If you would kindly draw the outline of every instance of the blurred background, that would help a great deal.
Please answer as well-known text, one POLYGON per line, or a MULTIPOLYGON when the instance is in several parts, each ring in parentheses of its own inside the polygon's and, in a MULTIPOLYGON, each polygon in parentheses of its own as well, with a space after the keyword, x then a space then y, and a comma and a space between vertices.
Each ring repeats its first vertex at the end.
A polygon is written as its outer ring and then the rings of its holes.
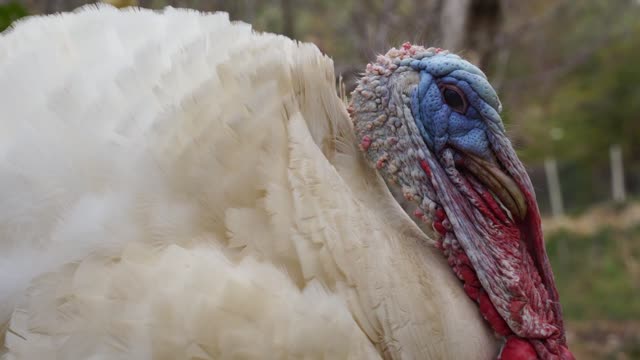
MULTIPOLYGON (((135 6, 158 9, 169 6, 229 12, 231 18, 251 23, 256 30, 280 33, 302 41, 312 42, 334 59, 342 90, 347 93, 353 88, 355 79, 370 58, 406 41, 449 49, 460 54, 483 68, 500 94, 505 109, 503 117, 521 158, 526 163, 535 186, 544 219, 548 253, 554 267, 567 321, 569 343, 578 359, 640 359, 640 0, 367 0, 108 0, 111 4, 122 7, 135 6)), ((15 19, 29 15, 67 11, 91 2, 79 0, 0 0, 0 30, 7 28, 15 19)))

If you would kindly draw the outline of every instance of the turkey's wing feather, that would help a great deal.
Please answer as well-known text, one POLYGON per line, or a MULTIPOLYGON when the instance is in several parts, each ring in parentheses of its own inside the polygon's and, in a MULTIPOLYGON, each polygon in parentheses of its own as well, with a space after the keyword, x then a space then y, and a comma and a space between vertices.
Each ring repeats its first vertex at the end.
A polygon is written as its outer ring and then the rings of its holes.
MULTIPOLYGON (((13 317, 6 344, 14 358, 87 358, 91 353, 112 358, 181 358, 190 354, 204 358, 239 355, 256 358, 310 355, 332 357, 375 355, 372 345, 357 327, 344 302, 316 282, 306 283, 291 238, 291 194, 287 184, 287 120, 299 112, 293 81, 297 53, 330 69, 332 64, 314 48, 271 35, 254 35, 247 24, 230 24, 226 14, 199 14, 189 11, 167 9, 161 15, 148 11, 119 12, 109 7, 89 7, 72 14, 26 20, 0 38, 1 58, 0 108, 4 111, 0 124, 0 321, 13 317), (232 259, 245 259, 235 266, 232 259)), ((332 86, 332 73, 326 73, 318 86, 332 86)))
POLYGON ((495 355, 495 343, 438 252, 425 245, 428 240, 397 205, 376 173, 367 167, 358 152, 346 110, 335 92, 333 65, 314 45, 296 43, 281 36, 253 33, 247 24, 230 24, 226 15, 169 9, 160 14, 140 9, 121 12, 104 6, 84 8, 75 13, 26 20, 0 38, 0 230, 0 324, 5 323, 8 358, 145 358, 280 358, 284 357, 343 358, 407 357, 412 358, 489 358, 495 355))

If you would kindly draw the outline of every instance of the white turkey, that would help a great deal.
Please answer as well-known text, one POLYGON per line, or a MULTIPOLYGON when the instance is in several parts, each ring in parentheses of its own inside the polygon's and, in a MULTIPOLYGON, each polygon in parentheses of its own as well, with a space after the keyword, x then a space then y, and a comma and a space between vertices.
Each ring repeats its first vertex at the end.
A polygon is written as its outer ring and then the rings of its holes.
POLYGON ((406 44, 369 63, 348 107, 336 96, 333 63, 312 44, 301 44, 281 36, 252 32, 250 25, 229 22, 226 13, 208 14, 169 8, 161 12, 93 5, 68 14, 28 18, 0 36, 0 343, 6 359, 490 359, 573 359, 566 345, 558 296, 545 250, 533 188, 503 129, 498 98, 481 70, 447 51, 406 44))

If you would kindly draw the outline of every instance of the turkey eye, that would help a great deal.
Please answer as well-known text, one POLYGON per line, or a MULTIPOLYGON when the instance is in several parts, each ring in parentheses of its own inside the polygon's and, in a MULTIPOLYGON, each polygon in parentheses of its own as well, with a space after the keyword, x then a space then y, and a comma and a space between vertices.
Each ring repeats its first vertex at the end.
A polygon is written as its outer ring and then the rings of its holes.
POLYGON ((443 97, 446 104, 453 110, 457 112, 462 113, 466 112, 466 101, 461 93, 456 89, 449 87, 445 87, 442 92, 443 97))

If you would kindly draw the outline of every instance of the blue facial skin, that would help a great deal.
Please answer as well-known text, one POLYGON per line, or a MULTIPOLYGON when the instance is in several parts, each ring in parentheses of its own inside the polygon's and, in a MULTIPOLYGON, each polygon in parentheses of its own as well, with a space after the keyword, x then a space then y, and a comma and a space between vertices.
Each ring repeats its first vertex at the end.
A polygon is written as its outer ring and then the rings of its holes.
POLYGON ((480 70, 471 64, 452 54, 443 54, 418 60, 414 60, 407 64, 420 73, 420 82, 413 92, 411 102, 412 113, 423 138, 430 149, 434 154, 440 154, 445 147, 451 146, 459 150, 487 159, 492 159, 492 152, 487 135, 487 131, 496 131, 504 133, 504 128, 498 113, 501 107, 497 95, 480 70), (456 112, 444 100, 441 89, 443 85, 456 87, 465 98, 468 105, 463 113, 456 112))

